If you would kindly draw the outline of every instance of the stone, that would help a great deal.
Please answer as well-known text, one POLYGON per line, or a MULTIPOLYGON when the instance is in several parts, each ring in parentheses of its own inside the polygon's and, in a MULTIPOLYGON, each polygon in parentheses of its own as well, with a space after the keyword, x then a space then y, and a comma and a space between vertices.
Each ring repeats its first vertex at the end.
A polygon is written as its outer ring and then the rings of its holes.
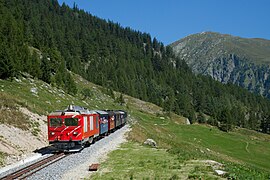
POLYGON ((38 93, 38 89, 36 88, 31 88, 30 91, 31 92, 34 94, 37 94, 38 93))
POLYGON ((152 147, 157 147, 157 143, 152 139, 148 139, 143 143, 146 145, 148 145, 152 147))
POLYGON ((224 176, 227 172, 222 170, 215 170, 216 174, 220 176, 224 176))

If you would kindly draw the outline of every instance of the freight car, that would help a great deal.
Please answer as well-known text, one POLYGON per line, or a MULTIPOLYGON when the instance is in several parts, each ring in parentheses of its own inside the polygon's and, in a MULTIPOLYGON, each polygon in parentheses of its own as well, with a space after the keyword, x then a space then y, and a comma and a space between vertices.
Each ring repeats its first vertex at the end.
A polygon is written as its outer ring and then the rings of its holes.
POLYGON ((114 121, 114 129, 112 130, 115 130, 120 128, 126 124, 126 121, 127 115, 126 111, 120 110, 106 110, 109 114, 109 119, 113 119, 114 121))
POLYGON ((126 122, 127 112, 120 110, 115 111, 111 110, 109 111, 93 110, 89 110, 85 108, 79 106, 69 105, 67 109, 55 111, 51 113, 47 116, 48 124, 48 139, 49 143, 59 151, 63 151, 74 152, 82 150, 86 145, 90 145, 94 141, 110 133, 123 126, 126 122))

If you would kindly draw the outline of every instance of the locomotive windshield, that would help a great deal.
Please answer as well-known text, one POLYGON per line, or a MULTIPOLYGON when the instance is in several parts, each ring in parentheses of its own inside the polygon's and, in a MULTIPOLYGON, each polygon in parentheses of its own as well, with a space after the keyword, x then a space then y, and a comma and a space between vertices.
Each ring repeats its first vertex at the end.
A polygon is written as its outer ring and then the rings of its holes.
POLYGON ((65 126, 78 126, 78 118, 65 118, 65 126))
POLYGON ((62 126, 62 119, 60 118, 51 118, 50 121, 50 127, 58 127, 62 126))

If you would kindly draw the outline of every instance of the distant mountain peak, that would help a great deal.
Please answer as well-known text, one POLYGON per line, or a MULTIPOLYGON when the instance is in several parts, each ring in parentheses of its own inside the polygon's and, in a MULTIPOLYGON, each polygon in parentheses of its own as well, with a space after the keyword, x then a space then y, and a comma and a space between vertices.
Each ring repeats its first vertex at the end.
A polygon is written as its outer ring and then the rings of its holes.
POLYGON ((186 61, 195 73, 200 74, 209 75, 216 80, 225 83, 234 83, 250 90, 268 97, 270 97, 270 78, 268 78, 270 74, 270 41, 265 39, 255 38, 243 38, 226 34, 222 34, 215 32, 206 31, 188 36, 175 42, 170 45, 178 56, 186 61))

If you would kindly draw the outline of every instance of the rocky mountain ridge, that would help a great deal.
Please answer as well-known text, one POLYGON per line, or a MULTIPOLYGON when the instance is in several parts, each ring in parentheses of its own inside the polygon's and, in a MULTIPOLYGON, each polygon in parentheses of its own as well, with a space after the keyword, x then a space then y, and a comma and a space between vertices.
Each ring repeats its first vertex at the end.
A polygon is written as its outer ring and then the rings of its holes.
POLYGON ((263 39, 249 39, 237 37, 229 35, 210 32, 202 32, 204 33, 195 34, 187 37, 175 42, 170 45, 178 56, 186 61, 188 65, 193 69, 191 70, 197 74, 209 75, 214 79, 224 83, 231 83, 236 84, 258 94, 268 97, 270 97, 270 76, 269 78, 270 70, 270 41, 263 39))

